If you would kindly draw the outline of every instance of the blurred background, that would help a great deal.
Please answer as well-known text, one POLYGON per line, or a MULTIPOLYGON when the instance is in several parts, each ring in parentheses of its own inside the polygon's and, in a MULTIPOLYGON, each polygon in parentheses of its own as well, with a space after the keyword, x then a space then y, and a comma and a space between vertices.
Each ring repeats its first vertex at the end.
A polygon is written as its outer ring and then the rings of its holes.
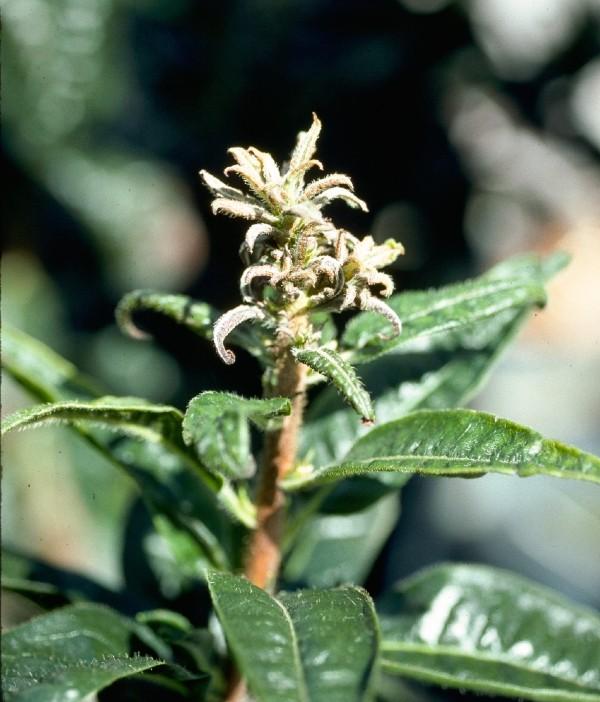
MULTIPOLYGON (((259 393, 259 379, 253 360, 241 353, 235 367, 224 367, 210 347, 169 324, 155 319, 156 344, 143 344, 123 337, 114 326, 113 309, 123 292, 142 286, 187 293, 225 309, 237 304, 241 264, 236 254, 243 229, 238 222, 209 216, 209 197, 196 176, 201 167, 218 174, 227 164, 227 147, 252 144, 285 160, 298 130, 308 128, 313 109, 325 123, 318 154, 328 170, 352 174, 358 195, 370 205, 370 215, 333 207, 330 214, 354 233, 401 239, 408 251, 394 271, 398 290, 439 285, 479 273, 500 259, 522 251, 569 250, 573 264, 550 285, 550 306, 533 318, 474 405, 531 425, 546 434, 600 454, 600 2, 589 0, 177 0, 3 0, 3 143, 5 162, 5 248, 2 273, 3 320, 34 335, 101 380, 108 391, 182 405, 194 394, 212 387, 259 393)), ((385 547, 369 586, 374 592, 419 567, 441 560, 471 560, 509 567, 589 604, 600 606, 600 493, 590 485, 533 478, 523 481, 491 476, 476 481, 412 480, 403 493, 403 517, 385 547)), ((112 588, 120 585, 121 523, 133 498, 129 482, 64 430, 54 428, 8 437, 4 443, 2 527, 5 543, 58 566, 76 569, 112 588)), ((3 410, 9 413, 31 402, 8 378, 3 382, 3 410)))

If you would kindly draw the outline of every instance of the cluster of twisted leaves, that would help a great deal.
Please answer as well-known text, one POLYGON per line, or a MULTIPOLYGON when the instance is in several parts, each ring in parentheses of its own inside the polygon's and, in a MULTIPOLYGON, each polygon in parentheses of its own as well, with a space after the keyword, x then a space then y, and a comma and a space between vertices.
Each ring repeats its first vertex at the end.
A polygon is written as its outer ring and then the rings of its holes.
POLYGON ((242 305, 222 315, 204 303, 155 291, 132 292, 120 303, 116 316, 123 330, 144 337, 134 322, 138 310, 164 314, 213 344, 225 364, 236 360, 226 341, 256 356, 264 371, 264 398, 247 398, 212 390, 193 397, 185 411, 131 397, 104 396, 67 361, 20 331, 4 329, 3 368, 42 403, 5 419, 3 432, 63 421, 135 482, 152 525, 136 556, 162 587, 162 601, 131 601, 135 587, 111 594, 85 580, 62 591, 55 569, 41 569, 22 555, 4 554, 3 587, 33 600, 48 611, 2 634, 3 691, 6 701, 81 700, 101 690, 102 700, 129 690, 135 700, 155 689, 160 699, 232 700, 232 662, 247 683, 248 697, 259 702, 349 702, 404 699, 403 679, 543 702, 600 702, 600 616, 508 571, 475 565, 437 564, 398 584, 375 603, 361 586, 398 518, 401 486, 413 475, 471 477, 493 472, 519 476, 543 475, 600 483, 600 460, 510 421, 464 408, 531 311, 546 304, 545 284, 567 262, 564 256, 518 258, 502 263, 479 278, 433 290, 395 294, 391 278, 381 271, 403 251, 392 239, 380 245, 336 228, 321 210, 335 198, 365 210, 348 177, 337 173, 305 183, 309 170, 323 167, 313 158, 320 126, 316 117, 309 131, 301 134, 288 164, 280 169, 271 156, 254 148, 230 150, 237 164, 226 170, 246 183, 246 192, 203 172, 203 180, 215 196, 212 210, 251 221, 240 252, 246 267, 241 278, 242 305), (282 564, 278 580, 268 592, 241 576, 248 538, 257 527, 255 430, 274 434, 292 411, 293 398, 275 395, 285 355, 304 368, 312 399, 299 428, 297 459, 278 485, 285 493, 287 517, 281 543, 282 564), (205 628, 198 628, 170 606, 175 596, 201 584, 211 596, 197 602, 205 628), (360 311, 338 335, 331 314, 348 308, 360 311))

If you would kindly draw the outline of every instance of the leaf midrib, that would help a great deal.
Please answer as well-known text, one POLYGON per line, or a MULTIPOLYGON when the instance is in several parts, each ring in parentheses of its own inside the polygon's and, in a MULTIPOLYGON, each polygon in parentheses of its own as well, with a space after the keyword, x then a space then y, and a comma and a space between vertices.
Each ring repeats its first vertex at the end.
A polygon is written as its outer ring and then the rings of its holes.
POLYGON ((497 285, 489 284, 485 287, 480 286, 473 290, 460 295, 445 298, 431 305, 413 313, 410 313, 404 318, 406 322, 413 321, 429 314, 443 310, 462 303, 486 297, 495 293, 513 289, 518 290, 538 289, 544 291, 543 285, 536 283, 531 283, 520 281, 514 279, 497 285))
MULTIPOLYGON (((479 653, 477 649, 473 651, 468 651, 450 646, 438 646, 434 649, 432 645, 405 643, 383 638, 381 645, 381 655, 382 664, 385 664, 385 652, 414 652, 429 656, 443 655, 455 658, 462 658, 466 660, 476 662, 481 660, 490 663, 499 663, 526 672, 549 676, 580 688, 584 691, 595 690, 600 691, 600 686, 592 687, 584 687, 578 681, 550 671, 529 667, 502 654, 494 656, 484 652, 479 653)), ((388 661, 392 666, 397 664, 392 661, 388 661)), ((398 665, 402 665, 401 661, 398 665)))
POLYGON ((274 596, 273 601, 279 606, 290 629, 293 652, 294 667, 296 671, 296 675, 299 685, 299 702, 310 702, 307 683, 301 660, 299 645, 293 621, 286 607, 274 596))
MULTIPOLYGON (((576 689, 554 689, 545 687, 537 688, 505 683, 479 677, 475 677, 469 680, 468 685, 470 690, 489 694, 494 692, 503 696, 512 696, 520 698, 527 698, 545 702, 600 702, 600 696, 596 692, 576 689), (537 696, 532 697, 532 693, 537 696)), ((461 688, 465 685, 465 681, 447 673, 416 665, 397 663, 382 658, 381 664, 383 669, 390 673, 410 677, 440 685, 446 684, 450 686, 461 688)))

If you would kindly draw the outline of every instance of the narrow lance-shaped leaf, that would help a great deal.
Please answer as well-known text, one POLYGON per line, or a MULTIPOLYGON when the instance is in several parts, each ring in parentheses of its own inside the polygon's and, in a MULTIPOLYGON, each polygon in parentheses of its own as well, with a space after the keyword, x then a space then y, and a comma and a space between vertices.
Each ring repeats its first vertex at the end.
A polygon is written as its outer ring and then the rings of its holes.
POLYGON ((293 348, 292 352, 296 360, 306 365, 332 382, 344 399, 351 405, 364 421, 370 423, 374 421, 375 415, 370 396, 365 389, 354 368, 337 353, 331 349, 323 347, 316 349, 307 349, 293 348))
MULTIPOLYGON (((471 328, 476 334, 469 340, 473 347, 481 347, 487 343, 485 321, 495 319, 498 315, 533 305, 543 306, 546 302, 545 279, 566 263, 564 257, 560 256, 547 263, 533 257, 524 257, 504 263, 478 278, 462 283, 446 286, 436 290, 407 292, 393 296, 387 302, 402 321, 403 327, 402 333, 387 340, 381 339, 386 323, 382 318, 370 313, 360 314, 350 321, 342 337, 342 349, 347 349, 352 361, 365 363, 391 351, 398 352, 423 351, 435 349, 440 338, 445 348, 448 344, 448 334, 471 328)), ((493 335, 493 326, 489 329, 493 335)))
POLYGON ((190 401, 183 422, 183 438, 186 444, 194 447, 204 465, 216 474, 234 479, 251 477, 255 468, 251 453, 249 419, 261 428, 265 428, 269 420, 291 413, 291 402, 286 398, 254 399, 243 398, 234 394, 209 391, 200 394, 190 401))
MULTIPOLYGON (((388 494, 397 491, 411 476, 406 473, 372 473, 365 477, 337 483, 332 491, 330 485, 320 486, 323 496, 317 514, 312 514, 304 526, 290 535, 294 543, 286 563, 285 576, 289 581, 314 586, 329 586, 344 582, 361 583, 396 522, 398 497, 388 494)), ((392 421, 415 409, 453 407, 466 402, 475 393, 497 359, 522 324, 528 309, 517 313, 509 323, 499 324, 498 334, 493 343, 481 350, 458 349, 455 353, 450 352, 406 355, 388 355, 360 368, 366 384, 375 394, 374 409, 379 422, 392 421)), ((341 460, 358 438, 371 430, 360 423, 352 410, 341 406, 331 389, 326 389, 310 408, 301 436, 301 455, 304 461, 318 468, 341 460)), ((295 517, 303 521, 303 514, 318 497, 314 496, 295 517)))
MULTIPOLYGON (((398 510, 385 496, 398 490, 411 476, 407 473, 371 473, 364 477, 337 483, 332 491, 332 485, 323 485, 317 489, 324 494, 318 510, 294 536, 294 545, 289 555, 285 573, 287 580, 317 586, 329 586, 343 582, 361 583, 367 572, 364 565, 372 563, 396 522, 389 514, 398 510)), ((420 357, 388 355, 362 368, 367 385, 370 378, 399 383, 375 397, 374 407, 378 420, 385 422, 397 419, 413 409, 432 407, 450 407, 467 401, 522 321, 517 319, 498 337, 498 345, 479 351, 462 350, 456 354, 430 354, 420 357)), ((311 421, 311 411, 302 432, 301 455, 304 461, 318 468, 341 460, 358 438, 371 430, 359 422, 352 409, 341 407, 327 390, 316 406, 317 418, 311 421)), ((318 499, 316 495, 303 508, 310 511, 311 501, 318 499)), ((303 519, 301 511, 295 518, 303 519)))
POLYGON ((382 665, 387 672, 427 682, 480 693, 521 698, 538 702, 598 702, 600 698, 600 616, 539 585, 505 571, 489 567, 468 565, 443 565, 430 568, 398 584, 378 605, 383 634, 382 665))
MULTIPOLYGON (((497 361, 526 319, 529 309, 512 314, 508 323, 499 318, 496 337, 482 349, 458 348, 454 350, 402 355, 389 354, 359 368, 365 383, 374 397, 374 410, 379 424, 392 421, 418 409, 445 409, 463 406, 476 394, 497 361)), ((356 440, 368 432, 370 428, 358 422, 353 411, 344 407, 328 388, 317 397, 310 407, 302 430, 301 453, 316 468, 341 460, 356 440)))
POLYGON ((92 381, 79 372, 75 365, 65 359, 41 342, 25 333, 4 323, 2 330, 2 367, 21 385, 41 401, 50 402, 75 398, 86 399, 98 396, 101 392, 92 381))
POLYGON ((123 617, 109 608, 93 604, 76 604, 41 615, 2 634, 2 691, 5 702, 21 702, 43 700, 68 700, 72 702, 83 700, 118 680, 158 666, 163 661, 146 656, 131 655, 130 644, 132 633, 142 633, 143 627, 123 617))
MULTIPOLYGON (((398 494, 386 494, 386 489, 379 489, 376 496, 367 507, 357 504, 353 494, 344 503, 347 513, 318 513, 310 516, 294 540, 294 547, 284 561, 283 575, 286 583, 311 587, 330 587, 349 582, 359 584, 364 582, 383 545, 396 525, 400 512, 398 494)), ((384 488, 381 483, 365 480, 362 488, 384 488)), ((341 504, 345 499, 341 493, 338 497, 341 504)))
POLYGON ((553 440, 546 439, 533 430, 490 414, 468 410, 423 410, 376 428, 357 442, 339 464, 328 466, 305 478, 296 477, 289 487, 330 482, 375 471, 411 473, 452 477, 478 477, 490 472, 518 475, 522 477, 540 475, 583 480, 600 483, 600 458, 553 440))
POLYGON ((368 702, 371 698, 371 689, 379 642, 378 627, 371 600, 365 591, 350 586, 331 590, 311 590, 280 594, 277 599, 243 579, 229 574, 210 572, 207 577, 212 598, 230 647, 242 674, 247 678, 251 693, 258 702, 368 702))
MULTIPOLYGON (((361 582, 365 574, 365 558, 370 563, 377 555, 395 521, 389 517, 395 506, 386 495, 397 490, 411 475, 407 473, 371 473, 364 477, 338 483, 321 486, 292 518, 289 539, 292 545, 286 563, 285 577, 292 582, 324 587, 344 582, 361 582), (319 502, 318 511, 314 514, 314 503, 319 502)), ((358 368, 374 399, 375 414, 380 423, 395 420, 414 410, 425 408, 437 409, 457 407, 465 403, 477 392, 495 363, 526 319, 532 306, 525 302, 521 308, 511 309, 493 318, 484 318, 472 325, 435 336, 438 351, 427 348, 422 352, 388 354, 358 368)), ((300 453, 303 463, 318 468, 341 461, 356 440, 371 429, 359 422, 352 409, 344 407, 334 389, 326 388, 310 405, 302 431, 300 453)), ((486 275, 515 278, 537 269, 531 257, 508 260, 496 267, 486 275)), ((539 273, 545 281, 567 263, 565 256, 555 255, 541 261, 539 273)))
POLYGON ((181 437, 181 430, 183 415, 177 408, 165 405, 156 405, 136 397, 123 397, 106 396, 86 402, 76 400, 45 404, 27 408, 14 413, 2 421, 2 433, 29 428, 50 423, 90 423, 119 431, 131 437, 152 442, 165 443, 176 448, 184 448, 181 437))

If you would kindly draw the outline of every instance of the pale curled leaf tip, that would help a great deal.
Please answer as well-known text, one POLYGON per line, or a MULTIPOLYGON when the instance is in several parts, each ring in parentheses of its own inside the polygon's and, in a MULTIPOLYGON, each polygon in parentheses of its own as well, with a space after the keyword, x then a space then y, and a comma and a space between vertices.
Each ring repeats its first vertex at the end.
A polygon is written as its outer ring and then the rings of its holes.
POLYGON ((224 344, 225 340, 233 330, 245 321, 254 320, 260 320, 264 319, 264 313, 258 307, 247 305, 239 305, 218 318, 213 327, 213 340, 218 356, 228 365, 235 363, 236 357, 234 353, 230 350, 225 348, 224 344))
POLYGON ((199 174, 207 188, 216 196, 218 197, 235 200, 243 201, 247 198, 242 191, 225 183, 205 170, 200 170, 199 174))
POLYGON ((253 254, 255 245, 259 239, 268 239, 276 235, 276 230, 270 225, 262 223, 263 224, 254 224, 250 226, 245 235, 245 244, 249 253, 253 254))
POLYGON ((313 111, 312 116, 313 121, 310 127, 306 132, 302 131, 298 134, 296 146, 292 154, 290 162, 289 172, 292 172, 304 163, 310 160, 316 151, 316 146, 320 133, 322 125, 317 115, 313 111))
POLYGON ((319 207, 325 206, 337 199, 341 199, 352 208, 359 209, 365 212, 368 212, 368 207, 365 201, 359 198, 351 191, 344 187, 336 186, 324 190, 318 195, 313 198, 313 203, 319 207))
POLYGON ((352 181, 349 176, 339 173, 332 173, 309 183, 304 190, 302 198, 309 200, 313 198, 329 188, 338 187, 344 187, 353 192, 354 188, 352 181))
POLYGON ((366 311, 377 313, 383 316, 392 324, 393 330, 392 335, 380 334, 380 338, 387 340, 400 335, 402 331, 402 322, 394 310, 382 300, 373 296, 370 296, 362 303, 361 308, 366 311))

